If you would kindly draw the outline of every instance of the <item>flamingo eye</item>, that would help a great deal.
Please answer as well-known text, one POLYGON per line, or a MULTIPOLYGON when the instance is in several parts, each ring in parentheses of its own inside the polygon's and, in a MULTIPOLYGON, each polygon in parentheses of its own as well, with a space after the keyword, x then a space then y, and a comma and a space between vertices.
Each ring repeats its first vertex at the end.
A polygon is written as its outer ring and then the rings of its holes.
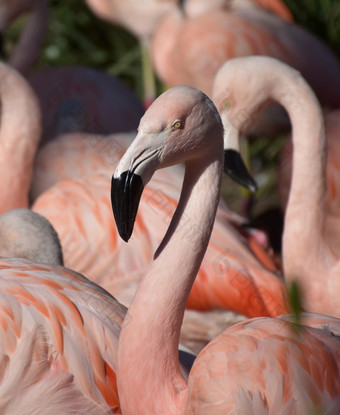
POLYGON ((172 130, 176 130, 182 128, 183 123, 182 120, 177 119, 175 120, 174 120, 171 126, 172 130))
POLYGON ((223 103, 222 110, 229 109, 231 106, 231 101, 230 99, 226 99, 223 103))

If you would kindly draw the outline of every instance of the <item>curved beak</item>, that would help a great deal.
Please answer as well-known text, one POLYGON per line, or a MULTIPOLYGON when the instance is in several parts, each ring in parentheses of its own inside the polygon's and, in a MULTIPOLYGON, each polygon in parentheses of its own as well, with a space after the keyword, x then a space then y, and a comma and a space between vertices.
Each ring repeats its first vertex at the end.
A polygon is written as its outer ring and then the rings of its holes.
MULTIPOLYGON (((224 172, 229 176, 235 181, 243 186, 252 192, 255 192, 257 189, 257 185, 255 180, 253 179, 240 155, 239 139, 238 130, 229 123, 223 122, 224 126, 229 125, 228 131, 225 127, 224 136, 224 172)), ((221 114, 222 122, 223 120, 223 114, 221 114)))
POLYGON ((252 192, 255 192, 257 189, 257 183, 250 174, 246 167, 244 162, 241 157, 240 153, 236 150, 232 149, 225 149, 224 152, 224 172, 231 178, 235 181, 243 186, 252 192))
POLYGON ((144 133, 138 133, 135 139, 121 159, 112 178, 111 187, 111 200, 113 212, 118 231, 122 239, 126 242, 130 239, 133 229, 137 213, 140 200, 144 187, 148 182, 159 165, 158 153, 159 154, 158 148, 148 145, 149 141, 144 133))
POLYGON ((133 229, 137 213, 140 200, 144 187, 141 177, 129 171, 125 171, 120 176, 116 178, 113 175, 111 185, 111 200, 114 216, 118 231, 122 239, 126 242, 130 239, 133 229))

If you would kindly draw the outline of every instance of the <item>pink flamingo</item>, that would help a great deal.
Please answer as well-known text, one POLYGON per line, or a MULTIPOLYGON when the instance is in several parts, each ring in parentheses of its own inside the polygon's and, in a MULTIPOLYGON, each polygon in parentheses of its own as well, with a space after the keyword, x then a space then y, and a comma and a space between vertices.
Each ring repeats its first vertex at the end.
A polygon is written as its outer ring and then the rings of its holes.
MULTIPOLYGON (((282 105, 288 113, 293 129, 292 138, 294 145, 292 183, 286 210, 283 238, 283 268, 286 281, 296 280, 301 286, 305 309, 312 312, 320 312, 340 317, 340 308, 336 297, 339 287, 338 237, 334 232, 329 235, 330 221, 327 225, 326 196, 327 192, 326 173, 326 143, 323 118, 318 101, 311 89, 297 71, 273 59, 262 57, 251 57, 232 60, 221 68, 215 79, 214 94, 220 96, 215 101, 224 119, 232 120, 241 108, 247 108, 247 112, 237 129, 242 132, 244 126, 258 114, 269 101, 275 101, 282 105), (224 95, 225 88, 230 86, 231 89, 224 95), (248 86, 247 91, 242 87, 246 82, 248 86)), ((236 128, 232 126, 225 131, 232 131, 236 128)))
POLYGON ((181 197, 168 229, 141 281, 127 314, 120 333, 117 358, 117 381, 121 408, 124 415, 141 414, 224 414, 239 413, 248 407, 253 413, 285 413, 305 413, 328 404, 339 397, 340 385, 340 343, 339 338, 340 320, 320 315, 305 315, 298 334, 293 329, 293 319, 287 316, 279 318, 259 318, 237 324, 224 332, 206 346, 196 358, 187 381, 183 379, 179 370, 177 347, 180 328, 187 299, 209 241, 218 204, 222 174, 223 125, 214 104, 202 92, 187 86, 171 88, 159 97, 149 108, 141 120, 137 136, 119 163, 112 180, 112 200, 115 219, 122 239, 128 241, 132 232, 139 201, 144 187, 157 169, 185 161, 186 168, 181 197), (149 358, 157 350, 155 358, 149 358))
POLYGON ((198 88, 210 95, 215 74, 223 63, 232 57, 254 55, 268 55, 279 59, 298 69, 314 89, 322 105, 335 108, 340 106, 340 89, 336 86, 340 84, 340 64, 329 48, 311 34, 296 24, 286 21, 272 14, 259 9, 230 11, 216 10, 205 12, 200 10, 198 15, 192 15, 186 7, 186 2, 184 12, 177 11, 164 18, 157 28, 152 41, 152 55, 156 73, 164 83, 170 86, 182 84, 188 84, 198 88), (318 75, 323 72, 322 78, 318 75))

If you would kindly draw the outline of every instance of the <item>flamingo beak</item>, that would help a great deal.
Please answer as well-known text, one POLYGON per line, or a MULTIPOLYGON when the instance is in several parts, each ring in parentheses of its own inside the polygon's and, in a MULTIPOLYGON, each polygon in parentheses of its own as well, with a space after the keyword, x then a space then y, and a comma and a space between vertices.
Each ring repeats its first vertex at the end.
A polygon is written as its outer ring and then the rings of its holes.
POLYGON ((234 125, 230 123, 224 111, 222 111, 221 116, 222 121, 224 126, 224 172, 229 176, 235 181, 248 189, 252 192, 255 192, 257 189, 257 185, 255 181, 249 172, 240 154, 240 148, 239 131, 234 125))
POLYGON ((7 58, 4 47, 4 37, 2 32, 0 30, 0 60, 4 60, 3 61, 7 59, 7 58))
POLYGON ((117 177, 112 176, 111 189, 111 199, 114 216, 118 231, 122 239, 126 242, 130 239, 133 229, 141 196, 144 188, 143 182, 141 176, 135 174, 128 170, 122 173, 117 177))
POLYGON ((127 243, 131 236, 133 229, 142 193, 145 186, 149 181, 159 165, 159 149, 153 145, 157 140, 157 134, 149 134, 145 133, 141 130, 136 137, 121 159, 112 178, 111 187, 111 200, 113 212, 118 231, 122 239, 127 243))
POLYGON ((248 171, 243 161, 239 152, 233 149, 225 149, 224 152, 224 172, 235 181, 248 189, 252 192, 255 192, 257 189, 257 184, 253 178, 248 171))

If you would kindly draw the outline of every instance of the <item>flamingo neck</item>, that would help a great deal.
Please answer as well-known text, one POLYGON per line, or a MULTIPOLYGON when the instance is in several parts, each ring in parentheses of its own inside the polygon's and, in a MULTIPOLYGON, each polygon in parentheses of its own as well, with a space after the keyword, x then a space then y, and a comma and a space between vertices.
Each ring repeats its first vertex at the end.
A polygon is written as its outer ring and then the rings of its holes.
POLYGON ((120 402, 125 415, 135 414, 137 407, 139 415, 148 414, 183 414, 185 410, 187 384, 180 373, 178 357, 178 344, 181 325, 188 296, 204 255, 210 237, 219 200, 222 168, 222 146, 216 145, 210 157, 206 153, 203 160, 190 161, 187 165, 182 191, 179 203, 168 230, 148 270, 144 276, 127 314, 120 336, 118 351, 118 369, 117 373, 120 402))
POLYGON ((29 11, 30 15, 18 41, 9 59, 9 64, 25 76, 27 76, 38 57, 48 28, 48 4, 46 0, 37 0, 32 2, 31 7, 29 11))
POLYGON ((22 76, 17 73, 4 64, 0 64, 0 97, 1 109, 0 132, 0 164, 1 168, 4 173, 0 185, 0 192, 1 196, 0 207, 0 214, 8 210, 21 207, 28 207, 28 194, 33 173, 33 165, 34 159, 41 133, 41 118, 39 105, 33 91, 22 76))
MULTIPOLYGON (((323 118, 320 106, 313 92, 299 75, 294 81, 278 87, 274 98, 282 104, 290 117, 292 128, 292 136, 294 149, 293 154, 293 167, 291 187, 286 211, 283 238, 283 260, 285 273, 288 278, 294 278, 293 274, 300 271, 296 268, 296 248, 298 243, 300 252, 307 252, 311 255, 318 255, 326 247, 323 233, 325 218, 325 203, 327 187, 326 180, 326 160, 327 152, 323 118)), ((325 258, 331 253, 323 251, 325 258)))

